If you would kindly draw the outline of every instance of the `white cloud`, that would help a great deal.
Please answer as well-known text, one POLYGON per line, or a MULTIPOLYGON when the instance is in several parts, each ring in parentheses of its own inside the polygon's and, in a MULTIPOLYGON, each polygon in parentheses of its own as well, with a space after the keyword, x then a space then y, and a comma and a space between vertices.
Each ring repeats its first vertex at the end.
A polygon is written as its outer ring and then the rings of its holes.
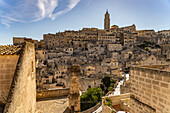
POLYGON ((45 18, 50 18, 53 20, 58 16, 68 12, 72 10, 80 1, 81 0, 68 0, 68 5, 63 9, 57 12, 53 13, 57 7, 62 7, 58 5, 60 4, 58 3, 65 1, 63 0, 16 0, 16 3, 13 5, 11 5, 5 2, 5 0, 0 0, 0 19, 1 23, 9 27, 12 22, 19 22, 26 23, 33 22, 41 20, 45 18), (4 16, 1 16, 2 15, 4 16))
POLYGON ((74 8, 80 1, 81 0, 69 0, 69 4, 66 9, 63 10, 51 15, 52 20, 53 20, 58 16, 68 12, 74 8))

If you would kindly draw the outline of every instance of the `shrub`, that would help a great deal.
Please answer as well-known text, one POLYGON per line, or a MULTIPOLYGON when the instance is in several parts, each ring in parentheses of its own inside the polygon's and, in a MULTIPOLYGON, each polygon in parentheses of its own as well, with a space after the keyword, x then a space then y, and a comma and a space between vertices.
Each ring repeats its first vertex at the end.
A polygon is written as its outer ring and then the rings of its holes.
POLYGON ((112 91, 113 89, 113 87, 109 87, 108 90, 108 91, 112 91))
POLYGON ((147 47, 144 48, 146 49, 144 50, 149 51, 149 48, 147 47))
POLYGON ((112 103, 111 99, 107 98, 106 97, 104 104, 105 105, 109 106, 109 108, 112 104, 112 103))
POLYGON ((114 83, 110 83, 110 87, 114 87, 114 83))

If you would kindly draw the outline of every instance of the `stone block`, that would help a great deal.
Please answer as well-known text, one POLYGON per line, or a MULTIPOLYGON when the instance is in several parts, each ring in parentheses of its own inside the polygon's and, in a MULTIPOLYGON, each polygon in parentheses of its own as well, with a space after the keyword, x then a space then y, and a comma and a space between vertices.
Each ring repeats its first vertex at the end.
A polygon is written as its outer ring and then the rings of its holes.
POLYGON ((161 92, 165 94, 169 94, 168 90, 166 89, 168 88, 161 88, 161 92))
POLYGON ((147 73, 147 77, 153 79, 155 78, 155 75, 150 73, 147 73))
POLYGON ((163 79, 163 81, 170 83, 170 77, 164 76, 163 79))
POLYGON ((163 77, 159 75, 155 75, 155 80, 161 80, 161 82, 163 77))
POLYGON ((9 74, 7 74, 3 76, 5 77, 3 78, 8 79, 12 79, 12 76, 9 74))
POLYGON ((153 85, 153 89, 157 91, 160 91, 160 87, 153 85))
POLYGON ((150 83, 151 83, 151 80, 146 78, 145 81, 145 82, 150 83))
POLYGON ((159 85, 159 81, 155 80, 152 80, 152 84, 157 85, 159 85))
POLYGON ((3 89, 3 85, 0 85, 0 91, 4 90, 3 89))
POLYGON ((11 82, 7 79, 3 79, 5 80, 2 80, 2 84, 9 84, 11 82))
POLYGON ((3 85, 3 90, 5 90, 9 91, 10 89, 10 85, 3 85))
POLYGON ((152 86, 150 83, 145 85, 147 88, 151 88, 152 86))
POLYGON ((165 83, 162 83, 161 81, 161 87, 168 88, 169 84, 165 83))
POLYGON ((140 81, 144 81, 144 78, 142 77, 139 78, 140 81))
POLYGON ((0 80, 3 80, 4 79, 4 75, 2 75, 4 74, 0 75, 0 80))

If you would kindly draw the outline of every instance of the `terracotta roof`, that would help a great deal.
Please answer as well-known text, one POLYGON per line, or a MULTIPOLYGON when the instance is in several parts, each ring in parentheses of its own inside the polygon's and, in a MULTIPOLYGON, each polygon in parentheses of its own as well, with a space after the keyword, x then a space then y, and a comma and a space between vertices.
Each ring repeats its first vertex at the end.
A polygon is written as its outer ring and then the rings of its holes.
POLYGON ((21 49, 21 46, 17 45, 18 46, 11 45, 7 45, 3 46, 5 45, 0 45, 0 55, 10 55, 19 54, 21 49))

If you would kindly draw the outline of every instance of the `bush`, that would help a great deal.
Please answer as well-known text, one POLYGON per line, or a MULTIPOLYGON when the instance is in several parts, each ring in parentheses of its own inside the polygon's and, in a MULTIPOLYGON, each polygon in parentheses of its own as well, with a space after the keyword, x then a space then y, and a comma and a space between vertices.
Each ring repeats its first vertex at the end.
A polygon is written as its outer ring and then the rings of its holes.
POLYGON ((147 47, 144 48, 146 49, 144 50, 149 51, 149 48, 147 47))
POLYGON ((112 103, 111 99, 107 98, 106 97, 104 104, 105 105, 109 106, 109 108, 112 104, 112 103))
POLYGON ((110 80, 112 81, 110 82, 115 84, 116 82, 116 80, 110 80))
POLYGON ((113 89, 113 87, 109 87, 108 90, 108 91, 112 91, 113 89))
POLYGON ((111 82, 110 87, 114 87, 114 83, 112 83, 111 82))
POLYGON ((117 113, 112 109, 111 113, 117 113))

